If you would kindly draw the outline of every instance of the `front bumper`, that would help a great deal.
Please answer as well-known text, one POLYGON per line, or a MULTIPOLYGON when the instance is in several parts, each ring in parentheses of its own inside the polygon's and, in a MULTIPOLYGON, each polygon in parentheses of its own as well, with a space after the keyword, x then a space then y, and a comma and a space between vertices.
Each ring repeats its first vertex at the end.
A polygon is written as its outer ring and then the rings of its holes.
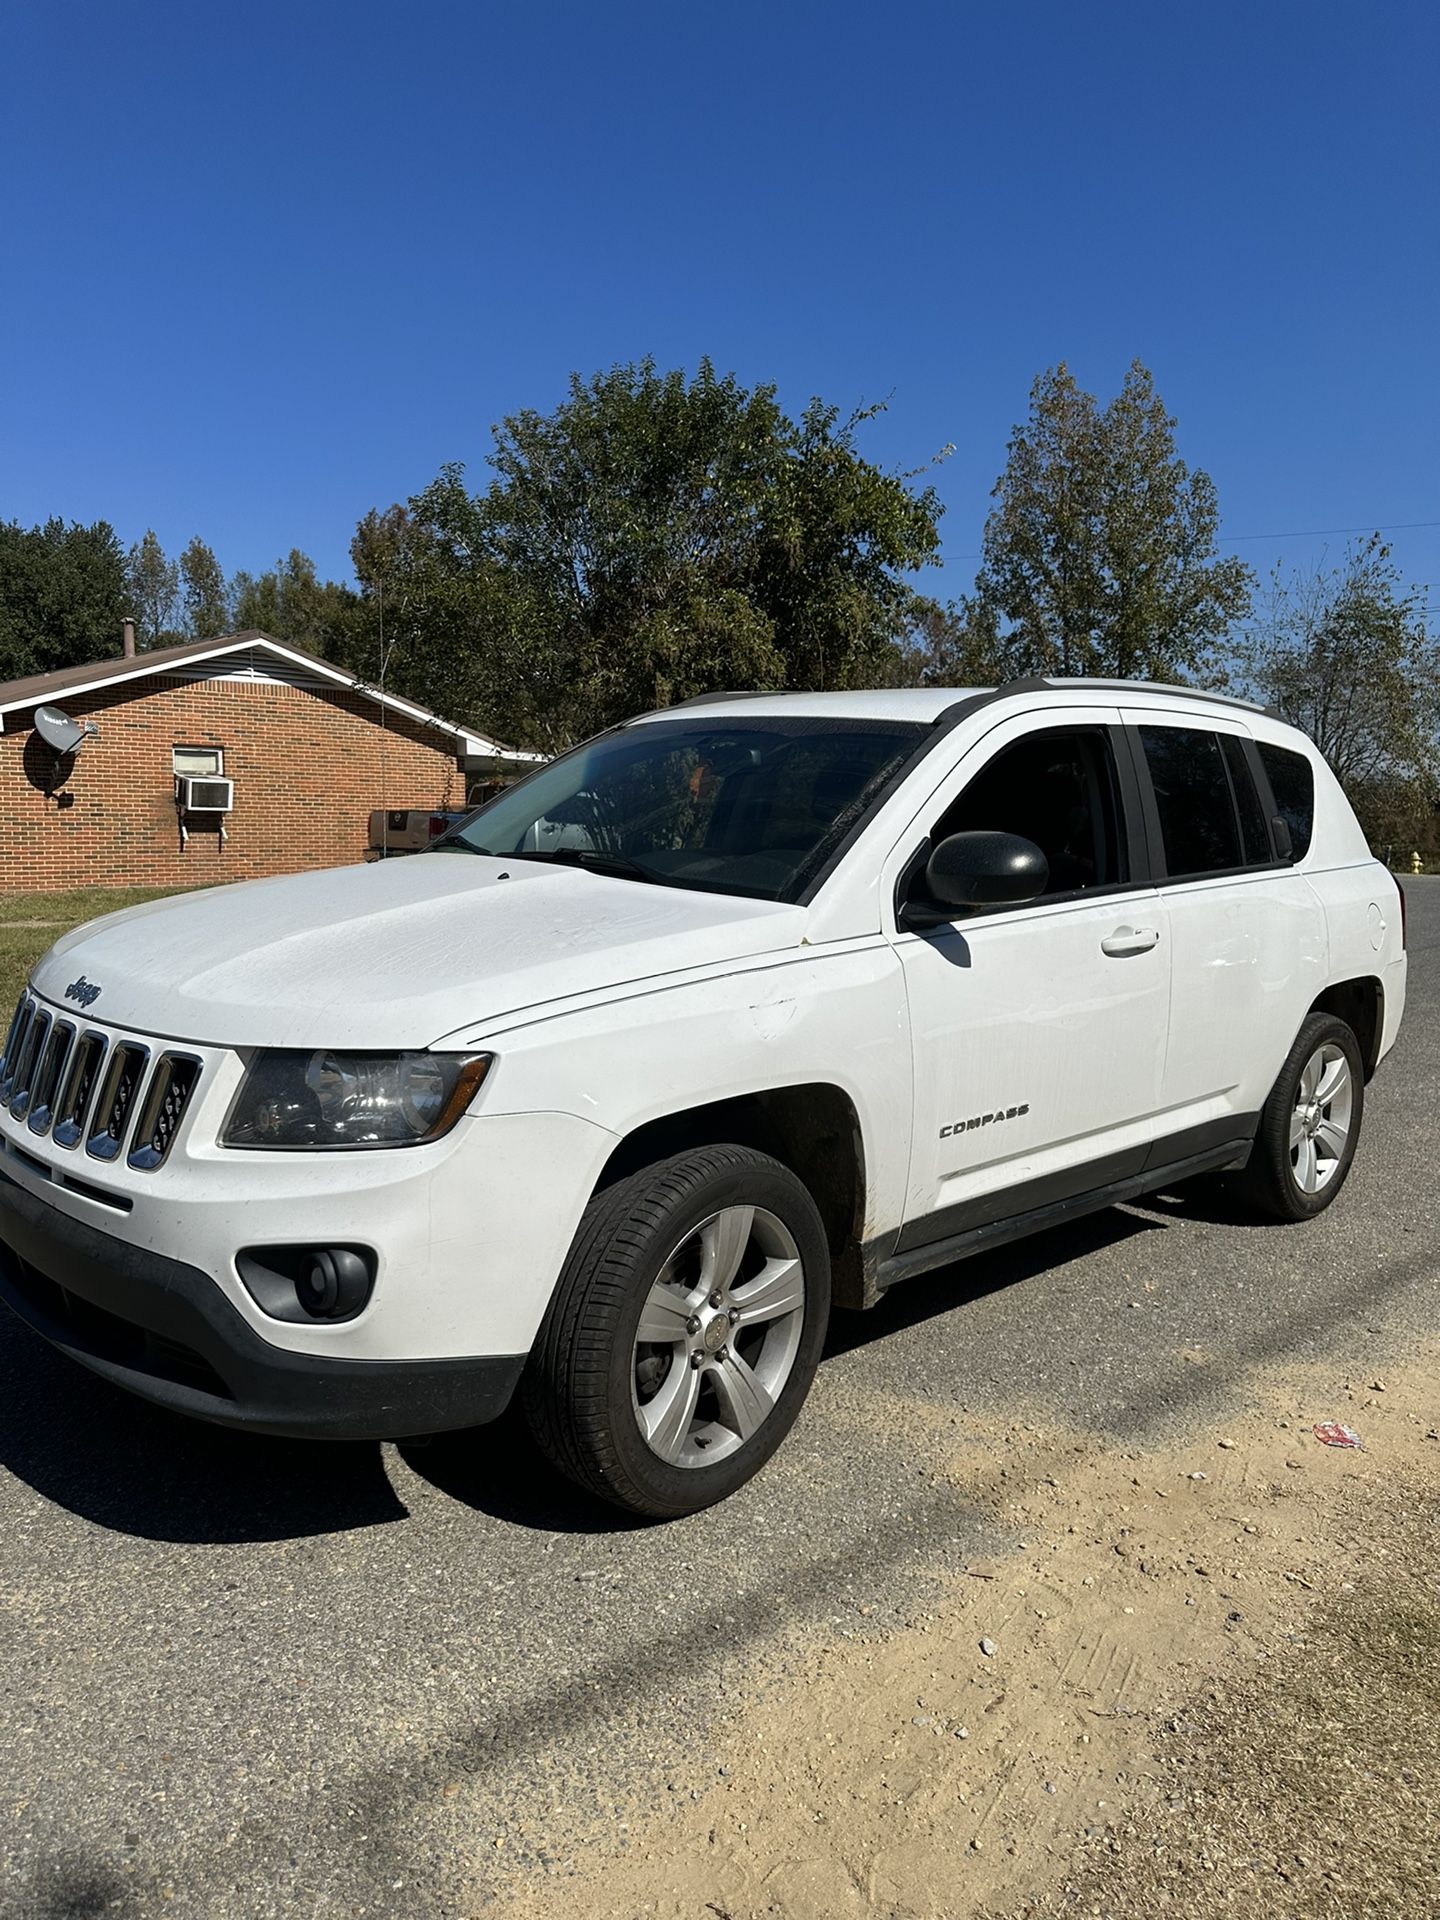
POLYGON ((341 1439, 399 1438, 481 1425, 504 1412, 525 1365, 525 1355, 392 1360, 342 1359, 279 1347, 261 1338, 211 1278, 201 1270, 105 1233, 54 1208, 0 1171, 0 1298, 33 1330, 94 1372, 154 1403, 217 1423, 277 1435, 341 1439))

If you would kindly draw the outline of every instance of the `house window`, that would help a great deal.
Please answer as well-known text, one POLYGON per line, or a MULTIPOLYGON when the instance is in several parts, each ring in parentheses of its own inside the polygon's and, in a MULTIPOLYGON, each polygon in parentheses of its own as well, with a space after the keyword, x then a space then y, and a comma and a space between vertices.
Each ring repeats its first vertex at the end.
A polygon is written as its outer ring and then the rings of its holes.
POLYGON ((224 772, 224 758, 223 749, 211 746, 177 746, 172 747, 172 768, 175 776, 204 779, 222 777, 224 772))

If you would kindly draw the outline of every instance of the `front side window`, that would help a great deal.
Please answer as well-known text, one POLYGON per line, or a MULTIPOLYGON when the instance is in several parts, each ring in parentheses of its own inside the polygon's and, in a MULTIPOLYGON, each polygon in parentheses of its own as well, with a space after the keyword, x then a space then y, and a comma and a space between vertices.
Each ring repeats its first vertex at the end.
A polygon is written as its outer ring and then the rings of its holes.
POLYGON ((1159 814, 1167 876, 1174 880, 1239 869, 1244 865, 1238 818, 1219 737, 1208 730, 1186 727, 1141 727, 1139 731, 1159 814))
POLYGON ((1297 861, 1303 858, 1309 847, 1313 830, 1314 806, 1314 773, 1309 759, 1302 754, 1261 741, 1258 745, 1259 754, 1271 787, 1279 816, 1288 828, 1291 844, 1291 857, 1297 861))
POLYGON ((879 801, 930 729, 923 724, 856 719, 710 720, 687 718, 646 723, 603 736, 546 767, 495 799, 432 845, 432 852, 462 851, 583 866, 648 882, 776 900, 798 900, 840 843, 879 801))
POLYGON ((952 834, 976 830, 1002 831, 1028 839, 1044 853, 1050 870, 1045 896, 1075 893, 1122 883, 1128 878, 1112 749, 1103 729, 1052 731, 1029 735, 1004 748, 975 775, 934 825, 930 837, 932 847, 952 834))

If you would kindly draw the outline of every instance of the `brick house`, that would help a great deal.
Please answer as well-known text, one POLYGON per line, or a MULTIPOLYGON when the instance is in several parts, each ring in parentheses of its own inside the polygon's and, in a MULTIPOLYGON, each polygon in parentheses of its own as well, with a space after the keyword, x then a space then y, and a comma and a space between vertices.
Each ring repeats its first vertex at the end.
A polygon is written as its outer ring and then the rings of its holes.
POLYGON ((360 862, 365 857, 372 808, 459 808, 472 781, 531 758, 390 693, 380 694, 333 664, 254 629, 228 636, 158 649, 0 685, 0 888, 57 889, 82 885, 185 886, 360 862), (74 753, 58 754, 34 728, 36 707, 55 706, 96 730, 74 753), (177 775, 230 782, 230 811, 183 811, 177 801, 177 775))

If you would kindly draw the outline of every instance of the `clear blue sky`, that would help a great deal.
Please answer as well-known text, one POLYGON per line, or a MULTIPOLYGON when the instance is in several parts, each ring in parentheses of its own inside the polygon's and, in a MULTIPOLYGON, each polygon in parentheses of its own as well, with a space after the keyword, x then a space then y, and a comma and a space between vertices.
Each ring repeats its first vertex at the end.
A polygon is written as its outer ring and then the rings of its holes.
MULTIPOLYGON (((1033 4, 605 4, 116 6, 12 6, 6 14, 0 517, 109 517, 128 542, 152 524, 173 552, 198 530, 229 568, 259 569, 294 544, 340 575, 356 517, 420 488, 451 458, 481 481, 491 422, 522 406, 553 407, 569 374, 644 355, 691 368, 703 353, 748 381, 777 380, 786 402, 894 399, 865 445, 884 464, 915 468, 946 443, 943 594, 969 586, 989 491, 1035 372, 1066 357, 1083 383, 1108 398, 1137 354, 1153 368, 1188 459, 1216 478, 1228 537, 1440 519, 1440 13, 1431 0, 1206 6, 1033 4)), ((1397 557, 1440 604, 1440 527, 1394 534, 1397 557)), ((1326 541, 1247 541, 1236 549, 1259 566, 1311 557, 1326 541)))

